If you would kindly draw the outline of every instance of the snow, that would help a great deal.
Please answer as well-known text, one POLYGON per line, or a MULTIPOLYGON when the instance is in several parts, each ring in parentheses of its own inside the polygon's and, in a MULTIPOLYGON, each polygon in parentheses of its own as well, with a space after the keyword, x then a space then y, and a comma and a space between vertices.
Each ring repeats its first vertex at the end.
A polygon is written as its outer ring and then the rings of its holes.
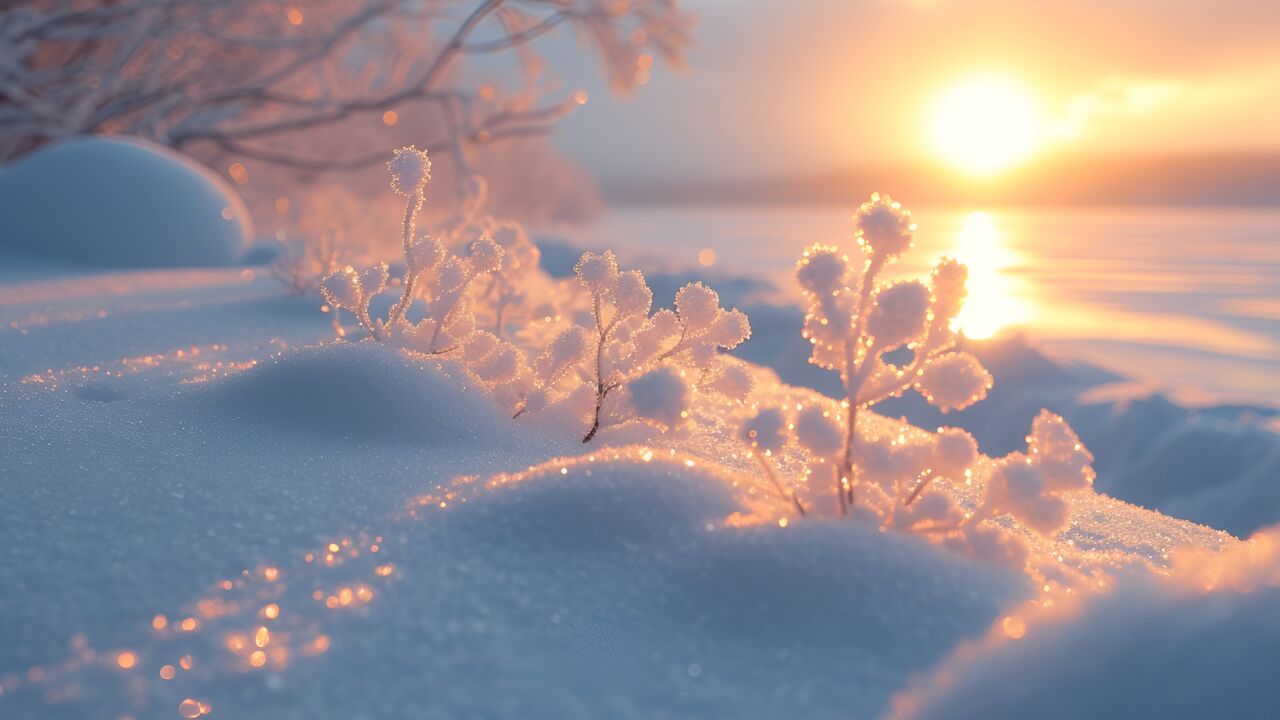
POLYGON ((0 239, 0 250, 73 263, 120 267, 215 266, 233 264, 243 254, 254 231, 246 207, 234 190, 213 171, 180 154, 147 141, 97 137, 62 140, 0 168, 0 216, 6 218, 0 239))
MULTIPOLYGON (((1040 590, 1021 572, 979 545, 962 551, 850 520, 797 517, 737 435, 760 407, 820 407, 838 416, 838 404, 810 390, 783 385, 756 367, 748 402, 714 393, 694 393, 688 421, 666 433, 637 421, 607 427, 586 447, 577 428, 552 411, 514 420, 458 365, 375 342, 336 342, 319 297, 295 297, 261 271, 233 269, 138 271, 8 281, 0 286, 1 526, 7 550, 0 557, 0 625, 0 714, 18 717, 176 717, 184 700, 210 705, 212 717, 877 717, 914 677, 923 677, 1040 590)), ((1146 569, 1163 574, 1179 546, 1228 551, 1240 544, 1226 534, 1100 495, 1073 497, 1069 527, 1057 538, 1040 537, 1004 517, 1053 579, 1146 569)), ((977 457, 972 483, 939 477, 930 487, 972 510, 997 463, 977 457)), ((803 478, 807 458, 791 443, 768 459, 781 479, 803 478)), ((864 412, 866 432, 918 441, 924 433, 897 421, 864 412)), ((778 346, 784 341, 752 316, 756 343, 778 346)), ((825 495, 799 480, 805 500, 825 495)))
POLYGON ((245 426, 257 426, 273 435, 298 433, 316 439, 396 444, 405 442, 444 450, 483 445, 502 437, 507 442, 517 441, 509 416, 504 416, 479 388, 471 386, 459 367, 419 359, 372 342, 335 344, 282 353, 222 382, 202 385, 183 404, 210 420, 245 426), (452 418, 449 423, 440 423, 442 417, 452 418))
POLYGON ((1280 650, 1280 625, 1274 612, 1280 597, 1280 561, 1276 549, 1280 531, 1273 529, 1216 557, 1196 550, 1177 560, 1169 578, 1145 573, 1127 574, 1111 592, 1051 611, 1028 608, 1028 618, 1011 615, 1000 623, 999 631, 957 653, 935 673, 914 683, 910 691, 897 698, 894 717, 917 720, 982 717, 994 720, 1034 717, 1048 720, 1093 717, 1140 718, 1273 718, 1278 697, 1273 679, 1274 659, 1280 650))

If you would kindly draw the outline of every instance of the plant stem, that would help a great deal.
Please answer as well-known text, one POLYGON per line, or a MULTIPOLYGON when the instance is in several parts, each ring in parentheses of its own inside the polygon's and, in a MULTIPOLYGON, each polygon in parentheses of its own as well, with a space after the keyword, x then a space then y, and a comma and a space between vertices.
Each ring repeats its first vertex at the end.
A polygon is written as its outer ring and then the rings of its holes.
POLYGON ((806 510, 798 498, 794 493, 789 493, 785 490, 769 462, 764 454, 753 448, 752 452, 759 461, 766 475, 783 498, 791 500, 796 508, 801 517, 807 516, 806 510))
POLYGON ((612 322, 607 326, 603 323, 600 293, 596 292, 593 295, 593 309, 598 335, 598 339, 596 351, 596 375, 597 393, 592 426, 582 441, 584 444, 590 442, 600 428, 600 417, 604 400, 610 390, 617 385, 606 386, 603 375, 603 354, 608 335, 613 326, 612 322))
POLYGON ((904 500, 904 506, 909 506, 920 494, 931 481, 934 477, 933 472, 927 472, 923 478, 919 482, 911 493, 904 500))
POLYGON ((406 265, 404 279, 404 290, 400 299, 388 314, 387 326, 393 325, 403 317, 412 301, 412 297, 417 273, 411 262, 410 255, 410 247, 412 238, 416 225, 416 216, 425 199, 422 191, 418 190, 406 200, 406 208, 402 226, 403 236, 403 254, 406 265))

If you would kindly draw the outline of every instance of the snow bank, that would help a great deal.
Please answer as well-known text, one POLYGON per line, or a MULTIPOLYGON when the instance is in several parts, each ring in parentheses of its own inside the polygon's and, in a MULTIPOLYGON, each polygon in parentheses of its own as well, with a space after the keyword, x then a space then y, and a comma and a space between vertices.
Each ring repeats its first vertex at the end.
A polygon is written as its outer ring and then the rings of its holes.
POLYGON ((1275 611, 1280 599, 1280 530, 1274 528, 1217 555, 1198 549, 1175 558, 1172 576, 1161 580, 1145 574, 1124 577, 1114 591, 1088 600, 1082 606, 1040 618, 1003 620, 985 643, 961 649, 933 677, 896 699, 893 717, 926 720, 979 717, 992 719, 1160 718, 1196 720, 1204 718, 1274 718, 1280 697, 1274 681, 1274 661, 1280 654, 1280 624, 1275 611))
POLYGON ((146 141, 111 138, 79 138, 63 141, 37 151, 0 170, 0 216, 4 216, 0 247, 70 262, 123 267, 207 266, 232 264, 241 257, 253 230, 245 205, 230 186, 209 169, 176 152, 146 141))
POLYGON ((265 360, 256 367, 220 383, 212 383, 189 399, 195 408, 215 419, 259 426, 277 432, 300 433, 322 438, 411 443, 450 447, 510 442, 520 429, 483 391, 466 383, 461 372, 444 363, 380 344, 342 342, 290 352, 265 360))

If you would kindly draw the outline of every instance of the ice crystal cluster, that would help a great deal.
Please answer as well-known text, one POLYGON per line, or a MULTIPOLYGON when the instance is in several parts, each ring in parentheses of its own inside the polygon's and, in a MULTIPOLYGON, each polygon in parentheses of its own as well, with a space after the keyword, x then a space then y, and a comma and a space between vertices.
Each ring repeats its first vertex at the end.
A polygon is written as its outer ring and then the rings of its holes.
POLYGON ((1071 505, 1068 494, 1092 489, 1092 456, 1063 418, 1044 410, 1033 422, 1027 450, 998 459, 985 476, 978 504, 968 508, 933 483, 941 479, 967 486, 982 480, 974 476, 980 455, 975 439, 963 429, 944 427, 933 433, 878 435, 857 425, 858 410, 913 388, 943 411, 963 408, 983 398, 993 382, 976 357, 954 348, 957 339, 949 326, 964 302, 965 267, 947 258, 935 265, 929 283, 913 280, 879 283, 879 273, 910 247, 914 227, 909 213, 886 196, 874 195, 857 212, 859 251, 852 257, 831 246, 812 246, 797 266, 797 280, 809 303, 803 336, 812 343, 812 363, 840 372, 847 395, 836 409, 818 403, 791 408, 764 406, 741 423, 740 436, 780 495, 804 516, 818 503, 804 497, 800 489, 835 487, 834 512, 851 513, 880 527, 921 534, 961 551, 1018 565, 1027 558, 1024 536, 1010 530, 1002 518, 1010 518, 1027 531, 1050 536, 1067 526, 1071 505), (806 478, 782 482, 769 459, 791 448, 807 459, 806 478), (899 362, 889 360, 885 353, 894 353, 899 362))
POLYGON ((519 225, 482 214, 486 191, 483 178, 468 178, 463 209, 442 225, 437 237, 417 232, 416 223, 431 173, 427 152, 408 146, 397 151, 388 165, 394 191, 406 198, 403 228, 403 273, 393 281, 386 262, 361 270, 348 266, 333 271, 321 282, 321 291, 331 308, 351 313, 370 339, 395 343, 407 350, 454 360, 516 418, 556 407, 582 405, 583 443, 591 441, 602 428, 637 420, 667 429, 684 421, 698 387, 741 400, 752 388, 752 374, 742 363, 721 357, 721 351, 737 346, 751 334, 745 314, 720 307, 718 294, 701 283, 689 283, 676 294, 674 308, 652 312, 653 294, 640 271, 620 271, 613 252, 584 254, 576 267, 577 283, 556 289, 538 267, 538 250, 519 225), (377 297, 391 291, 398 297, 383 314, 374 311, 377 297))

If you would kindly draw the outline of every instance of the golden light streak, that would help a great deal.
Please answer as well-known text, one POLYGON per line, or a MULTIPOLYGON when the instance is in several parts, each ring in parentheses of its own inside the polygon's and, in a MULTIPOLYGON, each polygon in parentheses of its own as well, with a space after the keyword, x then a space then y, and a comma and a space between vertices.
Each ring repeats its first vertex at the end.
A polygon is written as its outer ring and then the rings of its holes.
POLYGON ((1004 239, 989 215, 984 212, 974 212, 968 215, 956 240, 954 255, 968 268, 967 297, 959 314, 953 323, 953 329, 962 332, 971 339, 989 339, 1003 328, 1025 322, 1030 314, 1027 302, 1020 296, 1019 287, 1007 271, 1015 263, 1016 255, 1004 243, 1004 239))

